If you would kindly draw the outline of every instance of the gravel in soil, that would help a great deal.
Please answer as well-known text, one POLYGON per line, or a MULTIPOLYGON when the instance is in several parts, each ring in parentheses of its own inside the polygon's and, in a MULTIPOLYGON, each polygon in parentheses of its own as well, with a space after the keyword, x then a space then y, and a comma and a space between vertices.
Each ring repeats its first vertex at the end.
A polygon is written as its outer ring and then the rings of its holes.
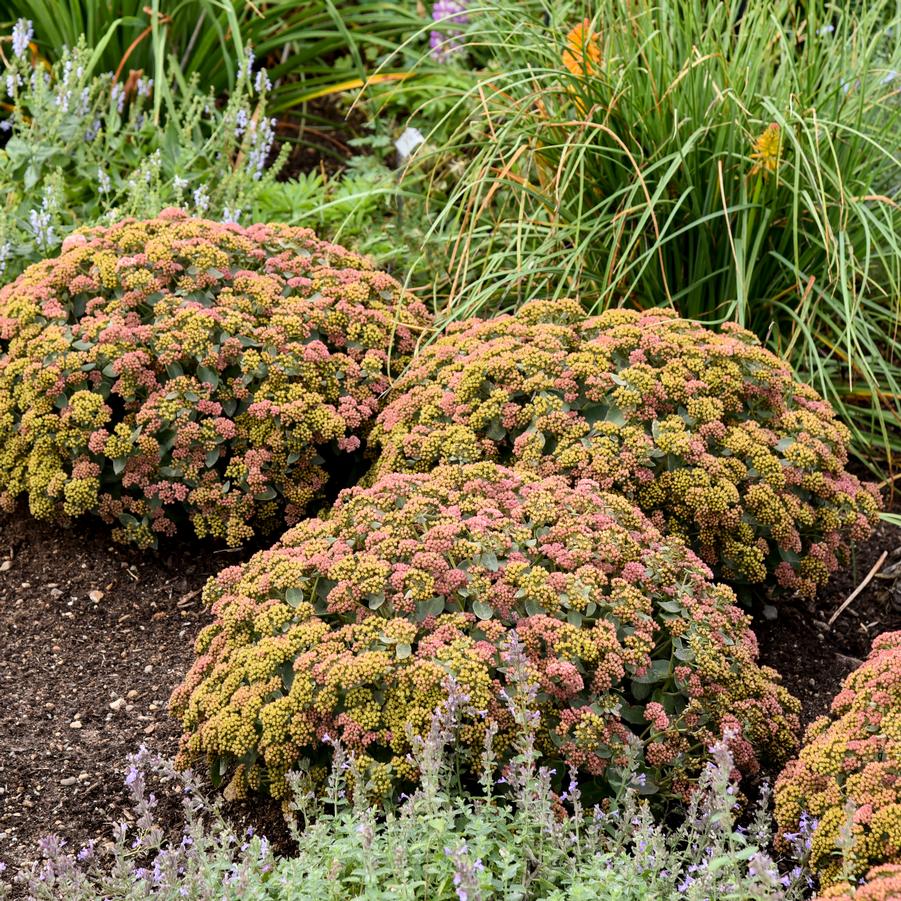
POLYGON ((193 639, 210 618, 201 606, 200 591, 208 576, 248 555, 218 552, 185 543, 161 554, 143 553, 111 543, 107 527, 86 521, 68 530, 18 515, 0 519, 0 755, 0 857, 11 872, 35 857, 37 838, 54 831, 78 848, 92 838, 101 846, 109 839, 113 824, 122 820, 128 807, 123 782, 126 755, 144 743, 153 751, 172 757, 177 749, 179 728, 167 713, 168 698, 192 662, 193 639))
MULTIPOLYGON (((181 543, 159 553, 145 553, 113 544, 103 524, 85 521, 68 530, 19 515, 0 517, 0 795, 0 857, 12 872, 36 857, 36 839, 49 832, 61 834, 73 848, 93 839, 102 847, 128 808, 123 782, 126 755, 142 743, 163 756, 175 755, 179 727, 167 716, 167 699, 192 662, 193 639, 209 619, 200 602, 200 591, 208 576, 249 556, 250 551, 220 553, 194 543, 181 543)), ((762 661, 781 671, 786 685, 802 700, 805 722, 826 711, 843 678, 866 656, 873 637, 883 631, 901 628, 901 529, 882 524, 871 542, 859 549, 855 565, 839 573, 817 604, 782 603, 776 620, 756 619, 762 661), (825 622, 885 551, 884 576, 896 563, 900 579, 875 578, 830 629, 825 622)), ((275 804, 226 805, 226 811, 240 829, 251 822, 283 847, 287 837, 275 804)), ((175 804, 162 806, 173 821, 161 825, 173 831, 181 827, 175 804)))

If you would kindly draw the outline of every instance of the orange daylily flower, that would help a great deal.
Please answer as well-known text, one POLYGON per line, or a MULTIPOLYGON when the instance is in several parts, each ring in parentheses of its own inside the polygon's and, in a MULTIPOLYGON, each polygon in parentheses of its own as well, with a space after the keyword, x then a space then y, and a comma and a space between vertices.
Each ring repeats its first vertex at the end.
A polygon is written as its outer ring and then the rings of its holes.
POLYGON ((590 75, 600 67, 601 59, 600 35, 592 32, 592 28, 590 20, 586 18, 569 31, 566 40, 566 47, 562 54, 562 61, 567 70, 576 76, 584 77, 590 75))

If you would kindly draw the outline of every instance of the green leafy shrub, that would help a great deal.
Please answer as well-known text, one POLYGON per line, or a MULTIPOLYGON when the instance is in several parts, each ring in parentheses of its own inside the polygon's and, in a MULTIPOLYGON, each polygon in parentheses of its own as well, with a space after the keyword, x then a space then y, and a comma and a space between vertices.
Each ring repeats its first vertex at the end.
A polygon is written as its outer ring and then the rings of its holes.
POLYGON ((365 259, 317 239, 311 231, 280 226, 219 224, 170 210, 147 222, 128 220, 71 237, 61 257, 34 265, 0 294, 0 502, 8 508, 24 493, 35 517, 56 518, 92 513, 118 525, 116 537, 146 545, 175 531, 180 519, 189 518, 199 536, 211 535, 237 545, 255 531, 298 519, 326 482, 331 464, 357 447, 388 383, 389 365, 401 366, 430 320, 423 307, 365 259))
POLYGON ((586 481, 571 489, 560 477, 542 479, 486 463, 439 468, 429 475, 387 475, 371 488, 344 491, 327 519, 305 520, 245 565, 225 570, 204 589, 216 620, 197 637, 195 663, 171 699, 172 710, 185 727, 180 760, 184 764, 206 759, 217 776, 229 775, 231 792, 262 791, 285 797, 285 774, 300 765, 321 783, 331 755, 328 739, 340 739, 355 756, 375 796, 384 797, 418 777, 409 755, 415 736, 427 733, 433 710, 443 703, 452 676, 468 699, 455 750, 461 770, 475 771, 489 728, 502 759, 518 732, 504 697, 517 689, 510 675, 521 663, 529 690, 537 693, 536 743, 541 754, 597 777, 600 791, 622 779, 628 753, 636 752, 644 793, 662 797, 688 794, 707 746, 728 731, 739 771, 751 774, 786 757, 795 745, 798 706, 771 669, 756 665, 757 643, 729 588, 709 583, 709 570, 676 539, 664 539, 634 506, 586 481))
POLYGON ((10 116, 2 123, 8 136, 0 157, 0 189, 6 199, 0 214, 0 279, 9 281, 29 265, 57 252, 66 236, 76 228, 126 217, 151 218, 169 206, 182 206, 206 217, 236 221, 252 209, 258 196, 272 183, 284 157, 273 160, 274 122, 266 116, 267 76, 251 73, 247 58, 228 101, 223 105, 192 81, 185 81, 174 63, 163 71, 169 82, 155 84, 151 76, 115 81, 112 74, 94 75, 95 49, 81 44, 69 50, 48 70, 15 40, 4 75, 11 106, 10 116))
MULTIPOLYGON (((810 832, 810 869, 818 875, 823 886, 860 879, 871 867, 883 864, 901 864, 901 632, 891 632, 876 638, 867 661, 847 677, 840 693, 834 698, 829 716, 818 718, 809 728, 799 757, 788 764, 776 784, 775 807, 780 843, 785 847, 797 831, 810 832)), ((899 885, 897 871, 889 884, 899 885)), ((855 897, 871 898, 866 892, 855 897)))
POLYGON ((664 310, 639 312, 616 310, 585 320, 574 301, 529 303, 517 315, 453 324, 444 336, 422 350, 396 385, 372 435, 383 450, 376 471, 426 471, 441 462, 466 462, 486 458, 534 470, 596 480, 603 488, 631 496, 667 533, 681 535, 724 579, 757 584, 767 579, 811 597, 847 555, 850 542, 868 537, 878 510, 878 492, 846 471, 848 432, 814 390, 795 381, 788 366, 764 349, 750 333, 732 326, 717 334, 664 310))
POLYGON ((409 251, 400 239, 401 223, 396 214, 399 191, 397 174, 375 155, 359 155, 351 158, 340 174, 331 176, 319 171, 303 173, 288 181, 273 182, 260 192, 254 207, 254 221, 274 221, 311 228, 357 252, 371 257, 380 268, 390 268, 400 274, 406 273, 412 264, 409 251), (391 227, 373 228, 374 221, 389 222, 391 227))

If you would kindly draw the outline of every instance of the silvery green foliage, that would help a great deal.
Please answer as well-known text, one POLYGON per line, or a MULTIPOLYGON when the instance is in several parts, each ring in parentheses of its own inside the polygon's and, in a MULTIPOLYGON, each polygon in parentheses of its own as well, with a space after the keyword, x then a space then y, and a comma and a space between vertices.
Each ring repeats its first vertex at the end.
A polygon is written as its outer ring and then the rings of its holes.
POLYGON ((168 83, 161 85, 137 72, 94 74, 92 49, 83 44, 64 51, 57 63, 48 69, 32 54, 26 39, 31 33, 31 24, 21 20, 14 29, 12 50, 0 84, 10 111, 0 124, 7 137, 0 159, 0 188, 6 200, 0 213, 0 282, 10 281, 31 263, 57 253, 66 235, 80 226, 110 223, 125 216, 151 218, 172 205, 222 221, 247 220, 258 195, 272 183, 285 156, 279 156, 271 166, 276 121, 266 115, 266 95, 270 85, 264 69, 254 69, 252 53, 242 64, 234 90, 224 104, 202 90, 195 79, 185 82, 174 59, 167 64, 168 83))
MULTIPOLYGON (((499 783, 483 775, 478 795, 461 791, 451 752, 458 716, 468 700, 453 686, 446 706, 435 715, 430 735, 417 743, 413 756, 422 773, 421 787, 395 809, 377 813, 367 801, 367 786, 339 742, 334 742, 335 767, 324 797, 312 797, 301 772, 294 777, 297 849, 291 856, 276 858, 264 837, 236 834, 216 804, 206 800, 194 775, 178 773, 143 749, 131 757, 125 780, 134 808, 135 824, 116 829, 112 860, 92 846, 74 852, 54 836, 40 844, 40 862, 16 878, 30 901, 77 901, 193 898, 232 901, 342 901, 349 898, 446 901, 610 899, 644 901, 648 898, 735 901, 792 901, 803 897, 810 884, 800 867, 784 874, 767 851, 771 836, 766 791, 747 829, 737 825, 735 788, 729 777, 733 763, 724 742, 714 747, 695 798, 674 829, 655 822, 634 784, 627 784, 608 810, 584 808, 575 778, 560 798, 551 791, 551 771, 540 765, 531 735, 528 690, 510 698, 511 713, 522 728, 517 755, 499 783), (181 839, 166 841, 154 818, 157 800, 150 787, 158 782, 181 795, 185 824, 181 839)), ((484 751, 484 773, 496 772, 490 729, 484 751)))
MULTIPOLYGON (((129 756, 125 782, 131 803, 134 822, 121 822, 113 829, 112 850, 95 846, 93 842, 79 849, 70 847, 64 839, 51 834, 40 841, 37 851, 38 862, 13 877, 24 897, 32 901, 96 901, 103 898, 113 901, 135 901, 146 898, 175 899, 215 899, 219 901, 257 901, 274 897, 265 886, 276 861, 267 840, 251 831, 239 836, 224 819, 219 808, 206 800, 195 774, 177 772, 170 763, 151 754, 143 746, 136 754, 129 756), (152 787, 180 798, 184 822, 182 834, 169 842, 157 822, 159 799, 152 787)), ((0 900, 9 897, 11 886, 0 883, 0 900)))

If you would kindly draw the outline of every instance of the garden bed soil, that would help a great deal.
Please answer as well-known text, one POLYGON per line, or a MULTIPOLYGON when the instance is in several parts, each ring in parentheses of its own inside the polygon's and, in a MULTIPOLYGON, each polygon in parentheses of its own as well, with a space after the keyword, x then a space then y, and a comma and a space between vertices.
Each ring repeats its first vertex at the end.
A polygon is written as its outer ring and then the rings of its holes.
POLYGON ((866 658, 874 638, 883 632, 901 630, 901 528, 881 522, 871 539, 857 549, 853 563, 837 572, 815 603, 793 602, 779 605, 777 619, 769 620, 759 614, 755 617, 754 627, 760 646, 761 660, 781 672, 785 685, 801 700, 804 725, 827 711, 844 678, 866 658), (884 552, 887 556, 877 575, 837 618, 831 628, 827 622, 866 577, 884 552))
MULTIPOLYGON (((143 744, 166 757, 176 753, 179 729, 167 714, 167 699, 191 663, 193 638, 209 619, 200 602, 200 590, 211 573, 247 558, 250 551, 220 552, 185 541, 160 553, 143 553, 111 543, 107 527, 88 520, 68 529, 36 522, 23 513, 0 518, 0 691, 0 859, 8 865, 7 875, 36 856, 36 840, 48 832, 60 833, 74 849, 93 839, 102 847, 128 807, 123 782, 126 755, 143 744)), ((824 712, 844 677, 865 658, 874 635, 901 627, 901 617, 892 600, 901 593, 901 584, 875 578, 830 630, 825 622, 885 550, 888 554, 883 570, 901 561, 901 529, 882 524, 874 538, 858 552, 856 565, 841 571, 815 608, 801 603, 781 604, 776 620, 756 619, 763 661, 777 668, 803 705, 805 722, 824 712)), ((275 804, 230 805, 225 808, 238 829, 252 824, 284 848, 288 837, 275 804)), ((161 805, 162 825, 176 831, 181 825, 175 805, 161 805)))

